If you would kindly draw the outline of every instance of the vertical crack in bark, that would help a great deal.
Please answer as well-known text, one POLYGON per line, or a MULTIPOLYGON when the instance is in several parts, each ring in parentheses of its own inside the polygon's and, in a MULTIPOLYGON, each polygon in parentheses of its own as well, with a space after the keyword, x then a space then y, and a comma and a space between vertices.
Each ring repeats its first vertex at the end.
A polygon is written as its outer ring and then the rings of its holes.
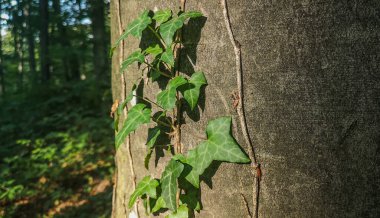
MULTIPOLYGON (((133 165, 132 153, 130 147, 130 136, 127 136, 126 143, 127 150, 130 170, 131 170, 132 180, 132 187, 134 191, 136 187, 136 178, 134 170, 133 165)), ((115 4, 117 15, 119 34, 120 36, 124 32, 123 29, 123 24, 121 19, 121 15, 120 0, 115 0, 115 4)), ((118 184, 117 171, 118 173, 117 158, 117 153, 115 156, 116 167, 116 176, 114 188, 113 204, 112 209, 112 217, 115 217, 116 193, 118 184)), ((121 76, 121 93, 122 91, 121 98, 121 102, 124 102, 126 98, 126 83, 124 73, 122 73, 121 76)), ((120 44, 119 49, 119 65, 121 65, 124 57, 124 43, 123 40, 120 44)), ((123 198, 123 205, 125 208, 125 214, 127 217, 126 199, 125 194, 123 198)), ((127 109, 128 111, 127 105, 124 110, 123 108, 123 114, 125 120, 127 116, 127 109)), ((137 204, 135 204, 134 209, 138 217, 139 217, 137 204)))
POLYGON ((237 106, 237 112, 239 117, 241 129, 246 143, 250 148, 248 149, 248 153, 252 161, 251 164, 251 168, 252 173, 255 178, 256 185, 253 188, 253 199, 254 217, 258 218, 259 199, 260 177, 261 175, 260 166, 257 162, 252 141, 249 135, 245 114, 244 107, 244 98, 242 76, 243 78, 242 69, 241 50, 241 46, 239 42, 235 38, 231 26, 227 3, 227 0, 221 0, 221 4, 223 8, 223 13, 226 27, 231 43, 234 47, 236 66, 237 85, 239 96, 239 103, 237 106))

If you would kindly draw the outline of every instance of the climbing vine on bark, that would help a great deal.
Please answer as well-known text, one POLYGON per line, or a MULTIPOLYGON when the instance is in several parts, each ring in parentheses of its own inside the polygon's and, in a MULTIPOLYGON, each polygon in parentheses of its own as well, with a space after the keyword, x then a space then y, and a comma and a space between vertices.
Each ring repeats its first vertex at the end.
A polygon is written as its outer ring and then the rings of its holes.
POLYGON ((172 212, 166 217, 189 217, 190 212, 201 210, 199 178, 214 160, 235 163, 249 163, 250 159, 241 149, 231 134, 231 117, 219 117, 208 122, 206 129, 207 138, 185 154, 182 153, 181 131, 182 103, 187 103, 190 109, 194 110, 197 106, 201 88, 207 85, 206 77, 203 72, 196 72, 189 76, 180 72, 179 59, 182 36, 182 28, 189 19, 197 19, 203 15, 197 11, 180 12, 176 15, 168 8, 154 13, 145 11, 128 25, 125 31, 116 42, 111 52, 124 40, 131 36, 141 39, 144 31, 150 31, 156 38, 155 42, 147 46, 145 50, 137 49, 128 56, 121 64, 120 73, 124 72, 130 65, 138 63, 141 69, 141 75, 135 83, 124 101, 112 108, 115 115, 116 146, 117 150, 125 141, 128 135, 144 124, 153 123, 154 127, 148 129, 148 138, 146 143, 148 151, 144 164, 147 169, 150 158, 160 136, 166 134, 171 136, 171 145, 167 146, 173 150, 173 155, 162 173, 161 178, 144 177, 138 184, 129 199, 128 205, 129 209, 135 204, 138 198, 142 199, 147 214, 155 214, 167 210, 172 212), (167 81, 166 88, 157 94, 155 100, 137 95, 136 88, 144 78, 149 78, 149 82, 160 82, 167 81), (131 105, 121 129, 118 129, 119 117, 134 97, 143 101, 131 105))

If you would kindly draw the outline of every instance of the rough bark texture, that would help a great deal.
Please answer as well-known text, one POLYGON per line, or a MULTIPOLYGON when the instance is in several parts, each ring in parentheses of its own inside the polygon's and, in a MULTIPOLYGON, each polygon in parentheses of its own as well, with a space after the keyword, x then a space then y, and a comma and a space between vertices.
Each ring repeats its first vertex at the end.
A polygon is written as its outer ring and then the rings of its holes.
MULTIPOLYGON (((379 68, 380 58, 380 3, 376 1, 310 1, 306 0, 274 1, 228 0, 233 32, 242 46, 242 58, 245 105, 248 125, 263 172, 260 196, 260 217, 380 217, 380 156, 379 152, 380 134, 380 84, 379 68)), ((188 0, 187 9, 201 10, 207 18, 206 22, 192 22, 183 36, 190 42, 185 49, 198 68, 205 72, 209 84, 201 101, 204 109, 197 114, 185 113, 183 136, 186 147, 193 147, 198 142, 188 133, 204 131, 208 119, 230 114, 234 116, 234 135, 243 148, 248 149, 240 133, 236 115, 232 108, 230 95, 236 88, 235 59, 233 48, 228 37, 219 1, 199 0, 188 0), (200 35, 195 31, 202 27, 200 35)), ((214 164, 208 174, 215 174, 210 181, 202 183, 202 200, 204 209, 197 217, 239 218, 248 216, 247 209, 240 193, 245 196, 252 212, 252 180, 248 165, 226 164, 214 164)), ((114 217, 125 217, 127 201, 132 190, 132 181, 125 144, 117 151, 117 184, 114 217)), ((123 28, 144 9, 165 8, 177 9, 180 5, 177 1, 130 0, 120 2, 123 28)), ((146 130, 140 128, 130 139, 137 182, 147 173, 143 166, 145 151, 146 130)), ((122 94, 117 53, 112 62, 113 70, 112 78, 114 99, 119 99, 122 94)), ((112 28, 112 41, 119 36, 114 0, 111 4, 112 28)), ((137 40, 129 38, 125 48, 125 54, 129 54, 138 47, 137 40)), ((131 68, 126 74, 128 90, 137 70, 131 68)), ((158 160, 158 170, 162 169, 165 159, 158 160)), ((190 69, 186 58, 182 58, 184 68, 190 69)), ((150 91, 157 87, 145 87, 150 91)), ((152 164, 151 171, 157 171, 152 164)))

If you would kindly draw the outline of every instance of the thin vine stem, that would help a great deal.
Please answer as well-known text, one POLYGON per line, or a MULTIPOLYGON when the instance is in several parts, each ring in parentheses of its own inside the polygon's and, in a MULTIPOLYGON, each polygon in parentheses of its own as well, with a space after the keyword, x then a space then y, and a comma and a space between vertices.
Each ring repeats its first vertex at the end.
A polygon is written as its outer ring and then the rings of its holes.
POLYGON ((149 63, 145 61, 144 63, 156 71, 160 74, 168 78, 172 78, 172 76, 163 72, 162 72, 158 69, 149 63))
POLYGON ((153 104, 163 110, 165 109, 163 108, 155 102, 151 100, 148 98, 137 95, 133 95, 133 96, 146 101, 153 104))
POLYGON ((148 27, 153 33, 160 42, 165 49, 167 48, 166 44, 163 40, 161 36, 155 31, 157 30, 154 30, 149 24, 148 27))

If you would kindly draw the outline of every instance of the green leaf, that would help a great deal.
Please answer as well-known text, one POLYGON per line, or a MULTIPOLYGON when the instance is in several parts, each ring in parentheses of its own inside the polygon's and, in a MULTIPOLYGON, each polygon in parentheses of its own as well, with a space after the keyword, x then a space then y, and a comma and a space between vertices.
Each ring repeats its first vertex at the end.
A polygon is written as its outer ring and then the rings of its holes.
POLYGON ((127 27, 125 31, 116 42, 114 46, 115 47, 117 47, 121 41, 128 37, 129 33, 130 34, 138 38, 141 38, 143 30, 146 29, 149 24, 151 24, 152 21, 150 17, 148 16, 149 12, 150 11, 145 10, 141 15, 130 23, 127 27))
POLYGON ((145 51, 145 53, 150 54, 154 57, 155 57, 163 52, 162 48, 157 44, 153 47, 154 46, 149 46, 145 51))
POLYGON ((128 207, 131 208, 134 204, 138 197, 140 197, 145 194, 152 198, 157 198, 156 187, 158 187, 159 183, 156 179, 151 178, 150 176, 146 176, 138 183, 136 188, 135 190, 130 197, 128 204, 128 207))
POLYGON ((189 165, 193 167, 189 174, 185 177, 189 182, 196 187, 199 188, 199 177, 212 162, 213 160, 230 162, 239 163, 249 163, 250 161, 246 154, 242 151, 240 147, 230 133, 231 129, 231 117, 220 117, 208 123, 206 131, 208 138, 206 141, 204 141, 195 148, 189 151, 187 159, 189 165))
POLYGON ((195 106, 197 105, 200 93, 200 89, 202 85, 206 85, 207 83, 206 79, 203 72, 197 72, 193 74, 189 80, 189 83, 184 86, 183 87, 182 92, 185 99, 187 101, 191 108, 191 110, 194 110, 195 106))
POLYGON ((136 130, 140 125, 151 122, 150 121, 151 109, 147 108, 145 104, 139 103, 132 107, 129 111, 127 115, 127 118, 122 129, 120 130, 116 136, 115 143, 116 141, 116 149, 120 148, 119 147, 124 141, 128 134, 136 130))
POLYGON ((121 66, 121 70, 120 68, 121 74, 128 66, 137 61, 137 62, 142 63, 145 61, 145 57, 143 53, 141 53, 141 50, 138 50, 129 55, 125 61, 124 60, 121 66))
POLYGON ((166 204, 162 196, 160 196, 157 200, 153 208, 152 209, 152 213, 154 213, 160 210, 160 209, 167 208, 166 205, 166 204))
POLYGON ((194 210, 199 211, 200 211, 201 207, 201 204, 199 200, 199 190, 195 188, 191 188, 193 189, 188 189, 186 190, 186 194, 180 196, 180 199, 182 203, 188 205, 188 207, 194 210))
POLYGON ((130 101, 132 100, 135 89, 136 91, 137 86, 135 83, 132 87, 131 91, 128 94, 128 95, 122 104, 119 105, 117 111, 118 115, 122 115, 121 114, 123 110, 130 101))
POLYGON ((188 11, 186 12, 185 12, 179 15, 181 16, 178 17, 181 17, 185 19, 190 18, 195 18, 203 16, 203 14, 201 12, 197 11, 188 11))
POLYGON ((177 183, 177 179, 180 175, 184 168, 183 164, 172 159, 169 162, 161 176, 161 184, 162 192, 161 196, 162 196, 166 204, 166 205, 170 210, 175 211, 176 209, 176 203, 177 183))
POLYGON ((172 68, 174 65, 174 55, 172 50, 170 49, 172 48, 168 48, 161 56, 161 60, 166 63, 170 65, 172 68))
POLYGON ((176 91, 178 87, 187 83, 187 81, 184 77, 180 76, 174 77, 176 78, 171 79, 166 89, 160 92, 157 96, 157 103, 166 110, 169 110, 174 108, 175 107, 176 99, 176 91))
POLYGON ((169 9, 165 10, 160 10, 156 12, 155 13, 155 14, 153 18, 155 21, 156 19, 157 24, 163 23, 167 21, 172 15, 172 11, 169 9))
POLYGON ((151 128, 149 128, 148 131, 148 137, 146 145, 149 147, 147 148, 152 148, 154 145, 157 139, 161 132, 160 128, 156 126, 157 127, 151 128))
POLYGON ((168 216, 165 217, 167 218, 188 218, 189 216, 189 210, 186 205, 180 205, 177 211, 173 213, 168 215, 168 216))
POLYGON ((153 152, 153 150, 154 149, 150 148, 149 147, 148 152, 144 159, 144 165, 147 170, 149 170, 149 162, 153 152))
POLYGON ((176 31, 182 27, 184 23, 185 20, 186 19, 177 17, 178 18, 173 18, 173 19, 161 25, 159 30, 160 34, 162 37, 168 48, 172 44, 174 33, 175 35, 176 31))

